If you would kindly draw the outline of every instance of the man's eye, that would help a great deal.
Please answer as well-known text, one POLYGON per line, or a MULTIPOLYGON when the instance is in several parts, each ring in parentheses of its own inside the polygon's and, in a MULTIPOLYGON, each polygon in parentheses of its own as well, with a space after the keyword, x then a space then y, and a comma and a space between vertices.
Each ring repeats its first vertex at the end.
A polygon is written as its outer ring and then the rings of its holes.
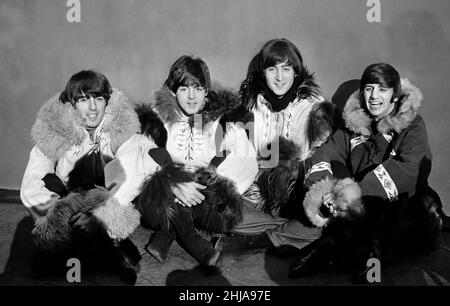
POLYGON ((204 88, 200 86, 195 88, 197 89, 195 90, 200 91, 204 91, 204 88))
POLYGON ((88 100, 87 97, 82 97, 77 100, 79 102, 86 102, 88 100))
POLYGON ((97 102, 101 102, 105 101, 105 98, 101 96, 97 97, 96 100, 97 102))

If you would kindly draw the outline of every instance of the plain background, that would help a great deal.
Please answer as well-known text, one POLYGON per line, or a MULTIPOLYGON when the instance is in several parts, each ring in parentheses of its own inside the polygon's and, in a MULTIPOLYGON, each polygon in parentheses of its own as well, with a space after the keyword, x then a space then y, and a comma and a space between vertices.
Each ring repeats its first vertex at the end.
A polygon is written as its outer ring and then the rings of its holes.
POLYGON ((449 119, 450 101, 448 102, 450 65, 450 0, 381 0, 381 23, 369 23, 365 17, 369 8, 366 0, 156 0, 81 0, 81 23, 69 23, 66 18, 67 8, 65 0, 0 0, 0 188, 19 189, 31 148, 30 129, 40 106, 55 93, 61 91, 71 75, 83 69, 95 68, 107 75, 113 86, 120 89, 136 104, 150 100, 152 91, 161 86, 172 62, 182 54, 192 54, 202 57, 209 65, 212 78, 229 87, 237 88, 244 78, 248 63, 264 42, 272 38, 285 37, 297 44, 309 69, 315 71, 324 96, 329 99, 340 84, 350 79, 359 78, 367 64, 383 61, 394 65, 403 76, 422 89, 425 98, 421 113, 426 122, 434 160, 430 181, 443 200, 446 212, 450 214, 450 177, 449 173, 450 139, 449 119))

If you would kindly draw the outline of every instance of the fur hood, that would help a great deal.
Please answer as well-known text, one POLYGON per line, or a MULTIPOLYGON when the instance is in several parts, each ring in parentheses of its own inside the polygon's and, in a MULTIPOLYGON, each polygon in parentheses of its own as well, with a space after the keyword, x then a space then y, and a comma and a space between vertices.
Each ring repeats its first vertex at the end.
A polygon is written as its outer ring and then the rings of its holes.
MULTIPOLYGON (((59 100, 59 95, 58 93, 41 107, 37 114, 37 118, 31 130, 31 136, 34 144, 49 158, 53 161, 59 160, 64 154, 68 150, 74 145, 80 145, 85 137, 82 118, 70 103, 63 104, 59 100)), ((102 128, 102 132, 109 133, 111 140, 111 148, 114 154, 119 147, 124 142, 135 133, 140 131, 139 119, 127 97, 121 92, 114 89, 109 100, 105 110, 104 120, 102 128)))
MULTIPOLYGON (((205 106, 201 112, 203 125, 216 120, 225 113, 236 108, 239 104, 238 95, 232 91, 215 84, 208 93, 205 106)), ((178 104, 175 95, 167 88, 163 87, 154 93, 154 99, 151 103, 151 106, 165 124, 171 124, 182 119, 182 111, 178 104)), ((192 120, 194 116, 192 116, 188 119, 192 120)))
MULTIPOLYGON (((247 78, 243 81, 240 87, 239 94, 241 102, 245 106, 247 110, 251 110, 255 104, 257 96, 264 91, 264 82, 259 75, 258 77, 255 72, 251 72, 247 74, 247 78)), ((315 78, 313 73, 311 73, 305 68, 300 76, 303 80, 297 88, 296 93, 297 98, 302 99, 307 99, 312 97, 316 98, 320 98, 320 91, 318 86, 316 83, 315 78)))
MULTIPOLYGON (((401 84, 403 93, 398 102, 395 111, 379 121, 377 125, 377 130, 382 133, 394 131, 398 133, 410 126, 417 114, 418 110, 422 104, 423 96, 421 91, 406 79, 402 79, 401 84)), ((343 117, 346 127, 354 133, 367 136, 371 136, 371 124, 373 120, 366 111, 360 97, 358 89, 349 98, 344 108, 343 117)))

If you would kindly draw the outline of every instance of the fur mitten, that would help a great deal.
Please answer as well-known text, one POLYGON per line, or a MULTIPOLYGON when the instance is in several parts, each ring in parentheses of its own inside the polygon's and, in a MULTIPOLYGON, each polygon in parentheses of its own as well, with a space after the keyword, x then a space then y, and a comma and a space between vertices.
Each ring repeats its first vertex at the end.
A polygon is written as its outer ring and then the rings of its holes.
POLYGON ((255 183, 245 193, 245 197, 257 205, 262 205, 262 210, 268 214, 277 215, 280 209, 290 201, 301 165, 300 154, 300 148, 292 141, 280 136, 278 146, 278 163, 274 167, 260 169, 255 183))
POLYGON ((307 216, 313 225, 320 227, 326 226, 328 222, 334 218, 354 219, 363 215, 364 213, 364 206, 361 200, 361 190, 358 184, 351 178, 347 178, 340 180, 326 178, 323 180, 319 181, 312 185, 306 194, 303 203, 304 208, 307 216))
POLYGON ((206 231, 216 233, 223 233, 228 232, 234 228, 242 219, 243 198, 238 192, 235 183, 228 179, 219 175, 214 167, 199 168, 195 173, 195 182, 208 187, 200 192, 205 196, 205 200, 200 205, 196 205, 193 209, 193 215, 195 224, 206 231))
POLYGON ((174 217, 174 206, 181 205, 174 202, 175 198, 171 190, 171 185, 178 183, 193 181, 208 187, 200 192, 206 197, 201 204, 194 206, 191 210, 196 226, 210 232, 225 232, 231 230, 241 219, 243 198, 237 191, 235 184, 228 179, 217 174, 214 167, 200 168, 195 173, 191 173, 183 169, 183 165, 177 164, 167 164, 147 179, 143 186, 139 199, 139 209, 142 215, 142 223, 146 226, 158 229, 162 228, 167 229, 171 221, 174 217))
POLYGON ((75 214, 79 212, 89 212, 102 204, 108 198, 108 191, 104 188, 97 188, 84 192, 77 193, 75 192, 70 193, 67 197, 57 200, 54 204, 48 211, 46 215, 36 220, 36 225, 32 231, 33 241, 40 249, 51 251, 55 251, 63 249, 69 245, 72 238, 72 228, 69 222, 70 218, 75 214))
POLYGON ((46 215, 38 219, 32 233, 34 243, 41 249, 49 251, 56 251, 64 249, 68 247, 72 239, 73 231, 69 221, 72 216, 80 212, 91 212, 99 221, 110 236, 117 239, 124 239, 136 229, 139 224, 139 212, 130 206, 125 207, 118 204, 114 198, 110 197, 110 193, 106 188, 98 187, 87 191, 70 193, 67 197, 57 200, 51 209, 50 208, 46 215))

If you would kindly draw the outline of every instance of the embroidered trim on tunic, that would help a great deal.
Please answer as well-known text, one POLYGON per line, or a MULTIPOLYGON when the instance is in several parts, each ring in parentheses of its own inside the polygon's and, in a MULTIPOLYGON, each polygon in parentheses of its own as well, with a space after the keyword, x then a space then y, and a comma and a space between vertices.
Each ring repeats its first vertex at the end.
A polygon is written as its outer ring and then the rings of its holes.
POLYGON ((271 143, 272 116, 275 116, 275 126, 276 132, 275 130, 277 136, 283 136, 288 139, 290 139, 291 133, 291 123, 293 116, 293 108, 294 110, 293 104, 295 103, 290 103, 285 110, 278 113, 272 113, 268 107, 263 108, 264 112, 263 116, 264 118, 264 133, 265 143, 271 143))
POLYGON ((316 172, 327 171, 332 175, 333 175, 332 169, 331 168, 331 164, 327 162, 320 162, 318 163, 313 165, 308 171, 305 176, 305 180, 304 178, 305 182, 311 174, 316 172))
POLYGON ((367 136, 362 135, 355 138, 353 138, 350 140, 351 148, 350 150, 352 151, 355 147, 365 142, 369 137, 367 136))
POLYGON ((194 150, 197 152, 204 150, 204 140, 203 131, 195 127, 191 127, 188 122, 184 122, 182 127, 178 128, 177 134, 175 140, 175 146, 177 151, 181 152, 185 152, 185 160, 189 161, 193 161, 192 153, 194 150))
POLYGON ((388 172, 381 163, 378 167, 373 170, 375 175, 380 182, 388 197, 390 201, 393 201, 397 199, 398 195, 398 191, 396 186, 394 182, 390 176, 388 172))

